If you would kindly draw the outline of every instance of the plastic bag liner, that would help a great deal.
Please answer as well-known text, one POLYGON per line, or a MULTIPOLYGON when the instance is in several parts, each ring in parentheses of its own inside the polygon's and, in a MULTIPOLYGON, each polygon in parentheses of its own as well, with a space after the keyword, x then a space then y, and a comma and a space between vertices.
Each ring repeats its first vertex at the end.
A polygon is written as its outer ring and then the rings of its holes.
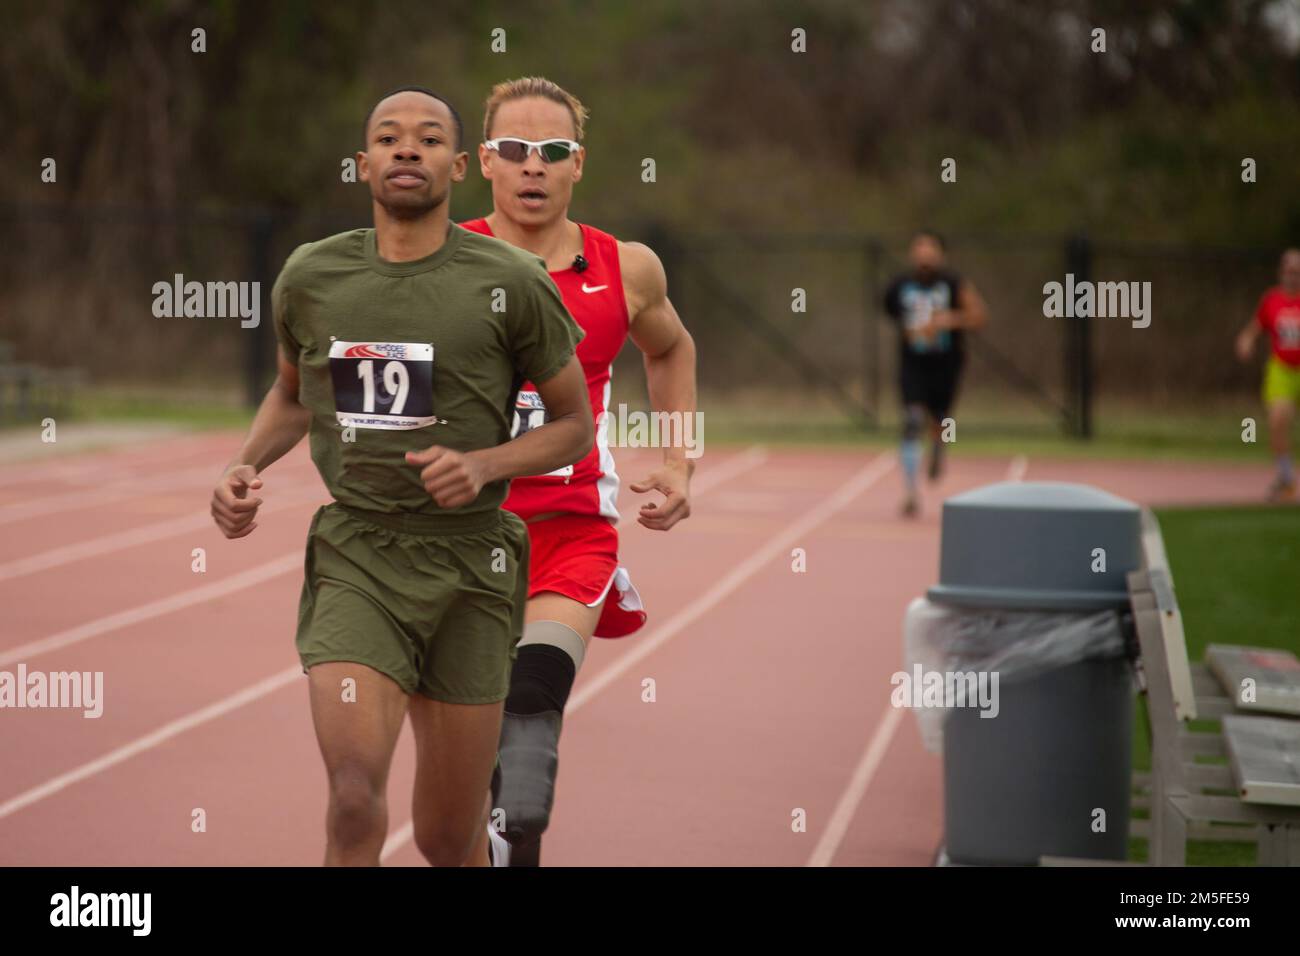
MULTIPOLYGON (((923 598, 915 598, 907 608, 904 625, 905 680, 895 674, 894 699, 915 710, 924 746, 932 752, 942 752, 942 727, 949 706, 954 703, 953 689, 964 682, 966 691, 1030 679, 1039 674, 1083 660, 1122 657, 1127 653, 1119 612, 1115 610, 1076 612, 963 608, 935 604, 923 598), (923 695, 915 686, 919 678, 937 687, 936 674, 942 676, 946 692, 937 706, 934 694, 920 707, 923 695)), ((976 705, 969 699, 965 706, 976 705)))

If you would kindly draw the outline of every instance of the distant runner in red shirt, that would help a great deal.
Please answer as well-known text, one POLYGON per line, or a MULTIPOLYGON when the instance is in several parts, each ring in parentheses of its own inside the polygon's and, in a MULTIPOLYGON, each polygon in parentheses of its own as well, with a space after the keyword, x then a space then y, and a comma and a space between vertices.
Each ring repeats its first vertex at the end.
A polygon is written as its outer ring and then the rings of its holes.
POLYGON ((1276 459, 1277 475, 1267 494, 1272 501, 1291 501, 1296 499, 1296 479, 1290 448, 1290 431, 1300 397, 1300 249, 1291 248, 1283 253, 1279 266, 1279 284, 1264 293, 1253 317, 1237 335, 1236 352, 1243 363, 1252 359, 1257 339, 1262 332, 1270 336, 1271 354, 1266 367, 1262 393, 1267 408, 1271 449, 1276 459))
MULTIPOLYGON (((628 336, 643 353, 652 411, 676 414, 693 425, 696 406, 695 346, 667 296, 666 276, 657 255, 643 244, 624 241, 567 217, 574 187, 582 175, 585 151, 580 145, 587 111, 576 98, 549 80, 530 76, 496 85, 486 103, 483 144, 478 147, 482 173, 492 183, 493 213, 463 226, 496 237, 542 257, 570 312, 587 334, 576 351, 586 376, 598 433, 592 451, 576 464, 542 476, 514 480, 504 506, 527 521, 531 544, 530 579, 525 628, 506 701, 493 806, 504 811, 504 830, 511 847, 511 866, 536 866, 553 799, 562 713, 590 637, 621 637, 641 628, 646 615, 626 570, 619 565, 616 500, 619 482, 610 448, 607 421, 612 364, 628 336)), ((648 529, 665 531, 690 514, 689 480, 694 467, 685 447, 665 447, 663 465, 630 487, 635 493, 660 492, 664 500, 642 505, 637 520, 648 529)), ((518 394, 515 435, 545 423, 547 412, 531 383, 524 382, 518 394)))

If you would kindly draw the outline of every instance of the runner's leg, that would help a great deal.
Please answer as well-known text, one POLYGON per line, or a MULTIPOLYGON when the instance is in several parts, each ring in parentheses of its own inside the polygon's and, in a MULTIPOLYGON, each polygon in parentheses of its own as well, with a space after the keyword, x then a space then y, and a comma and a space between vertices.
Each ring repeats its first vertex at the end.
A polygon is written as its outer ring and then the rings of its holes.
POLYGON ((927 467, 927 476, 931 482, 935 482, 941 477, 943 462, 943 445, 942 436, 944 419, 948 416, 935 413, 930 416, 929 431, 930 444, 929 459, 927 467))
POLYGON ((919 509, 918 491, 917 486, 921 455, 921 443, 925 429, 927 396, 925 368, 919 360, 905 356, 900 361, 898 372, 901 401, 902 425, 899 457, 905 485, 905 494, 902 512, 905 516, 915 516, 919 509))
POLYGON ((1277 487, 1282 488, 1295 484, 1295 475, 1291 452, 1290 434, 1295 412, 1295 403, 1288 399, 1275 399, 1269 403, 1268 416, 1271 448, 1277 468, 1277 487))
POLYGON ((944 470, 945 444, 943 437, 945 423, 951 416, 960 379, 962 359, 954 354, 945 364, 934 371, 928 394, 928 408, 931 416, 930 425, 931 444, 928 477, 933 482, 939 480, 944 470))
POLYGON ((483 796, 489 788, 501 726, 502 704, 457 704, 441 702, 416 694, 411 697, 410 716, 416 743, 417 762, 412 814, 415 844, 433 866, 486 865, 486 830, 488 805, 483 796))
POLYGON ((600 618, 602 605, 591 607, 553 592, 542 592, 527 601, 525 616, 525 636, 512 671, 511 690, 506 702, 507 733, 503 737, 500 787, 495 800, 504 811, 507 830, 514 845, 510 866, 538 866, 541 834, 549 823, 549 809, 553 800, 552 773, 547 769, 534 766, 540 756, 544 763, 548 755, 536 753, 537 746, 550 750, 552 736, 557 740, 563 710, 581 662, 581 652, 575 659, 572 644, 566 639, 575 634, 584 648, 590 641, 600 618))
POLYGON ((379 865, 380 852, 387 833, 386 787, 391 760, 408 702, 407 696, 392 679, 364 665, 350 662, 329 662, 313 665, 309 671, 309 691, 314 725, 329 783, 325 865, 379 865), (354 692, 345 692, 348 678, 355 682, 354 692))
POLYGON ((919 403, 908 403, 903 410, 903 423, 900 453, 900 461, 905 484, 905 499, 903 509, 905 515, 914 515, 918 509, 917 491, 918 477, 921 455, 921 440, 926 420, 925 407, 919 403))

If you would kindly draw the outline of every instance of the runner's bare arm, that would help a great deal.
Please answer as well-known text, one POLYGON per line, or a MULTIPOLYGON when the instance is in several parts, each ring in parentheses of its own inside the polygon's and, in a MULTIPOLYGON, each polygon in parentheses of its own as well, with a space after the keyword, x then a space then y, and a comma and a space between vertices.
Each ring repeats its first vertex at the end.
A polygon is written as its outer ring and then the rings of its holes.
POLYGON ((1256 318, 1252 316, 1246 325, 1238 332, 1235 342, 1235 349, 1238 359, 1243 362, 1249 362, 1253 356, 1257 339, 1260 333, 1260 327, 1256 318))
POLYGON ((987 322, 987 307, 981 295, 973 283, 968 280, 963 280, 960 289, 960 300, 962 304, 959 310, 964 323, 963 328, 973 331, 984 327, 987 322))
POLYGON ((281 350, 277 350, 278 365, 277 378, 260 406, 243 447, 224 472, 213 492, 211 510, 214 520, 227 538, 243 537, 256 528, 255 516, 262 499, 249 497, 249 492, 260 490, 262 483, 259 473, 294 447, 307 432, 311 414, 298 402, 299 376, 296 364, 288 359, 281 350))
POLYGON ((421 467, 421 481, 439 507, 454 508, 474 501, 485 483, 551 471, 576 462, 591 449, 594 437, 594 424, 581 363, 574 354, 559 373, 542 382, 533 383, 548 412, 548 422, 502 445, 462 453, 436 445, 422 451, 406 453, 406 462, 421 467))
POLYGON ((620 263, 629 315, 629 336, 642 352, 652 412, 663 412, 682 424, 675 439, 664 446, 664 466, 629 486, 637 494, 657 490, 665 496, 664 502, 643 504, 637 521, 654 530, 667 530, 690 514, 689 482, 696 463, 686 452, 698 453, 702 436, 695 427, 696 409, 696 353, 694 341, 667 296, 667 278, 661 262, 653 251, 641 243, 619 243, 620 263))
POLYGON ((245 443, 231 465, 249 464, 260 473, 294 447, 306 435, 310 422, 310 413, 299 401, 300 378, 296 362, 289 359, 282 350, 277 350, 277 377, 258 410, 245 443))
POLYGON ((937 313, 932 317, 932 324, 939 329, 959 329, 969 331, 977 331, 987 324, 987 307, 982 297, 972 282, 962 279, 959 289, 958 299, 961 304, 957 308, 937 313))

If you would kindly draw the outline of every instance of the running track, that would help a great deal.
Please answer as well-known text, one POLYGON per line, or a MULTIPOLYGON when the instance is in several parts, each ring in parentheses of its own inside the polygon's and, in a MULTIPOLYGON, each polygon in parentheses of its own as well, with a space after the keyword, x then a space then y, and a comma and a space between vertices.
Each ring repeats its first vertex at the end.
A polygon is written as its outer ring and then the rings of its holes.
MULTIPOLYGON (((574 692, 565 725, 556 809, 543 853, 546 865, 928 865, 942 837, 940 760, 923 749, 911 714, 889 708, 889 676, 901 666, 901 621, 906 604, 937 575, 939 499, 1005 477, 1083 481, 1145 503, 1250 502, 1267 481, 1264 469, 1235 466, 956 457, 916 523, 897 519, 899 478, 891 451, 801 452, 735 448, 711 450, 695 475, 695 515, 666 535, 624 520, 623 553, 652 616, 637 638, 594 642, 574 692), (791 570, 794 548, 806 552, 806 573, 791 570), (796 809, 806 814, 806 833, 791 828, 796 809), (655 701, 642 701, 645 679, 654 680, 655 701)), ((316 865, 322 857, 325 784, 293 642, 306 524, 326 495, 302 447, 268 471, 259 528, 248 539, 225 541, 206 515, 210 487, 240 436, 212 433, 0 467, 0 670, 103 671, 105 703, 99 720, 62 710, 0 710, 0 865, 316 865), (206 550, 206 573, 191 571, 195 548, 206 550), (206 833, 190 829, 195 808, 205 811, 206 833)), ((414 764, 409 729, 404 730, 390 781, 389 865, 420 865, 407 825, 414 764)), ((626 485, 654 461, 649 451, 624 451, 618 460, 626 485)), ((639 497, 625 492, 620 505, 630 515, 639 497)))

